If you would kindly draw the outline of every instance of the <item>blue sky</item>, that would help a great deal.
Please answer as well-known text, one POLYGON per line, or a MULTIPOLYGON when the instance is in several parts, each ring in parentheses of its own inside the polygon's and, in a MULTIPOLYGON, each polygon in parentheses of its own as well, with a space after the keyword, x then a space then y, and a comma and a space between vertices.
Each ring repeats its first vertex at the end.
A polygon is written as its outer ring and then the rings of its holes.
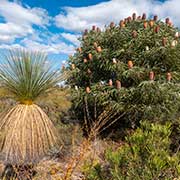
POLYGON ((0 0, 0 49, 2 50, 12 48, 26 48, 32 50, 39 50, 48 53, 50 57, 58 63, 62 63, 62 61, 67 59, 69 55, 73 54, 76 48, 80 45, 77 39, 85 28, 90 29, 93 24, 103 29, 104 25, 109 24, 112 20, 116 23, 135 12, 140 15, 145 12, 150 16, 156 13, 162 21, 165 17, 170 17, 175 26, 180 26, 180 13, 179 9, 180 5, 180 0, 168 0, 164 1, 160 0, 0 0))

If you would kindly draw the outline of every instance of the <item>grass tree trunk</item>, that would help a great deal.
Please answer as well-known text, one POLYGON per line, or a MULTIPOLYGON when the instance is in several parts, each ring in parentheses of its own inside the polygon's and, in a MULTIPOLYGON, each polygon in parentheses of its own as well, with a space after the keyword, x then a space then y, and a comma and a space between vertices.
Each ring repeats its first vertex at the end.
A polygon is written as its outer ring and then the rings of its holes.
POLYGON ((19 104, 9 110, 7 114, 3 114, 0 118, 0 130, 2 134, 1 139, 0 146, 1 154, 1 158, 4 162, 13 164, 32 163, 37 162, 41 158, 48 153, 49 150, 57 148, 58 142, 57 134, 56 130, 54 126, 48 117, 43 111, 40 107, 34 104, 30 105, 23 104, 19 104))

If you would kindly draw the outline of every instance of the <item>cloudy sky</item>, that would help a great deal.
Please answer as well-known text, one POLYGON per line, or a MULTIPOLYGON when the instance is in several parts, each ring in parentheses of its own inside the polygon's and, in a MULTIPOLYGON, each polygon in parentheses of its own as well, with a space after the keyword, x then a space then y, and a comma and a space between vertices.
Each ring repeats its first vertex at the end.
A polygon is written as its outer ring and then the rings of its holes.
POLYGON ((73 53, 75 49, 79 44, 77 39, 81 34, 84 29, 88 29, 95 25, 103 28, 104 24, 109 24, 112 20, 116 23, 135 12, 140 15, 145 12, 146 12, 149 17, 156 13, 162 21, 166 17, 170 17, 175 25, 180 27, 180 13, 179 9, 180 5, 180 0, 128 0, 0 0, 0 49, 2 50, 14 47, 18 48, 22 47, 34 50, 39 50, 47 52, 51 57, 60 63, 73 53))

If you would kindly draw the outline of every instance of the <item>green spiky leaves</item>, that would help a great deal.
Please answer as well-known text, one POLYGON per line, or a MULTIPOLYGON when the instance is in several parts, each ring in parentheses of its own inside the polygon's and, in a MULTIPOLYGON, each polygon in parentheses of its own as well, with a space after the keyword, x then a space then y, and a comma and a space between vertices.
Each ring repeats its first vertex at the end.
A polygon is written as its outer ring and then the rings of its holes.
POLYGON ((47 56, 47 55, 44 54, 39 52, 28 52, 24 50, 12 50, 14 51, 10 51, 3 56, 1 65, 0 66, 0 77, 2 82, 2 86, 7 89, 10 93, 12 93, 17 100, 21 102, 26 104, 31 103, 39 96, 51 89, 54 86, 61 80, 61 76, 59 71, 49 63, 47 56))

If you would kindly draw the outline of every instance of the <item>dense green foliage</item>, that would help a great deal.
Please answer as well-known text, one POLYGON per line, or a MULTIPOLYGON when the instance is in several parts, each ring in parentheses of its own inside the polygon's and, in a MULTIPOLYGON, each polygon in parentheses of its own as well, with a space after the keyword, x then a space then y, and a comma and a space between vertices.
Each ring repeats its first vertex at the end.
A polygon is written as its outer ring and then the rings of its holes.
POLYGON ((125 144, 121 145, 117 150, 107 150, 105 157, 105 163, 103 164, 98 163, 91 165, 86 165, 85 172, 88 180, 142 180, 158 180, 162 179, 171 180, 178 177, 180 174, 180 169, 179 152, 171 156, 169 149, 170 145, 170 141, 169 137, 171 133, 171 128, 170 124, 161 125, 157 124, 153 124, 145 122, 141 123, 141 128, 136 129, 136 130, 133 134, 126 137, 125 144))
POLYGON ((167 18, 165 23, 159 20, 155 15, 154 20, 146 20, 144 15, 143 18, 135 18, 135 14, 133 19, 130 17, 120 22, 119 26, 112 23, 102 31, 98 28, 93 27, 91 31, 85 31, 81 39, 81 46, 74 55, 69 60, 69 67, 66 69, 72 73, 67 83, 77 90, 73 90, 73 105, 79 119, 84 124, 86 118, 90 124, 97 118, 107 106, 111 107, 114 111, 119 113, 115 118, 120 117, 118 122, 113 126, 117 128, 124 127, 136 127, 141 119, 157 121, 173 120, 179 117, 180 98, 179 94, 180 70, 180 41, 178 29, 173 27, 171 22, 167 18))

